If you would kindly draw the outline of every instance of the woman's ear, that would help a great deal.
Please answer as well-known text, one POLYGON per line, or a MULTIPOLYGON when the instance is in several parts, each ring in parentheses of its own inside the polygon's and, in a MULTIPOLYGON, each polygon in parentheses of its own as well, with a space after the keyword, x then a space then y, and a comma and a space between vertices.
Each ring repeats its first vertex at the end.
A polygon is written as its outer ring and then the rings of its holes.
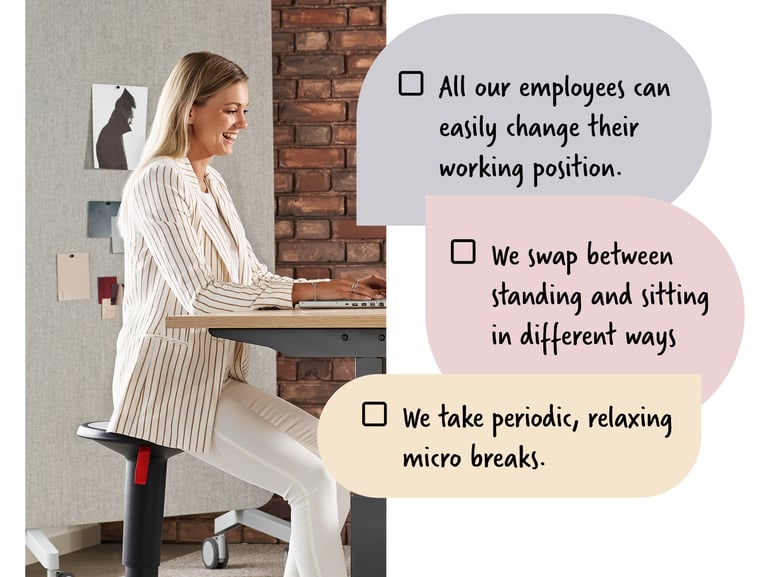
POLYGON ((196 107, 197 106, 193 105, 188 112, 187 118, 186 119, 186 123, 191 126, 194 122, 196 115, 196 107))

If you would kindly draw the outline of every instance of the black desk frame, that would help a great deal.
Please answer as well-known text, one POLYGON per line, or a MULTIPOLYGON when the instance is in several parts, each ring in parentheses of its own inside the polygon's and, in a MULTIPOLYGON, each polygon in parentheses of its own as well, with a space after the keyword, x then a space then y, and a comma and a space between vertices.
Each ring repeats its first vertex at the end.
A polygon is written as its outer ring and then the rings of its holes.
MULTIPOLYGON (((384 328, 230 328, 224 329, 212 328, 208 330, 212 336, 270 348, 288 356, 313 358, 320 357, 355 357, 355 377, 385 373, 386 343, 386 332, 384 328)), ((386 499, 365 497, 353 494, 351 498, 351 577, 386 577, 386 499)))

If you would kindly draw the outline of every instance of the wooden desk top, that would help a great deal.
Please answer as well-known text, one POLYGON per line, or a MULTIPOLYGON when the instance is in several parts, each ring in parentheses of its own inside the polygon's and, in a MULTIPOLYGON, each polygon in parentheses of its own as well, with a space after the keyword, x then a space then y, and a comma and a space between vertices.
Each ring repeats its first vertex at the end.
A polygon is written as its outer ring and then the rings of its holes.
POLYGON ((220 329, 245 328, 335 328, 349 329, 358 328, 386 328, 386 310, 373 308, 356 310, 344 309, 324 309, 308 310, 302 309, 262 310, 243 312, 170 316, 166 318, 166 328, 216 328, 220 329))

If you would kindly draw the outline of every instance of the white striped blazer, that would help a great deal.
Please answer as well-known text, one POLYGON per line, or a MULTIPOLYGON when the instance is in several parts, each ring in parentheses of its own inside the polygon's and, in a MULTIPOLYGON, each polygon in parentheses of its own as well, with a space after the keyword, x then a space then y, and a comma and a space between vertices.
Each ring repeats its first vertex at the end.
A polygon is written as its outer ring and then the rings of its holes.
POLYGON ((165 316, 172 315, 248 310, 269 307, 290 308, 293 279, 273 274, 256 258, 222 177, 212 167, 207 170, 209 189, 233 236, 237 250, 237 261, 227 231, 223 230, 219 218, 205 203, 195 174, 187 157, 176 159, 164 157, 152 161, 143 171, 132 188, 124 192, 118 221, 124 244, 125 271, 123 305, 123 324, 118 337, 113 383, 114 410, 110 420, 108 430, 144 439, 158 444, 196 452, 205 452, 209 445, 220 391, 227 378, 245 380, 248 372, 248 350, 244 344, 212 337, 205 329, 165 329, 165 316))

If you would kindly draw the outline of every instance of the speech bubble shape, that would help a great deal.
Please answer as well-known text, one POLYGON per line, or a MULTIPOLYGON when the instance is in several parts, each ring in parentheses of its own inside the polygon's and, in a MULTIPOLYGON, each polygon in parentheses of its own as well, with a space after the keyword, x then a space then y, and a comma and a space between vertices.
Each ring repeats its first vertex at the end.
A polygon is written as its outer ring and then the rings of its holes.
POLYGON ((435 360, 443 373, 701 373, 704 401, 719 387, 736 357, 743 329, 743 297, 737 273, 724 247, 705 226, 680 208, 647 197, 599 196, 428 196, 426 202, 426 309, 428 338, 435 360))
POLYGON ((637 497, 657 495, 676 485, 691 469, 700 447, 700 378, 695 375, 369 375, 344 384, 326 403, 319 422, 319 447, 324 462, 337 481, 354 492, 371 497, 637 497))
POLYGON ((616 15, 544 15, 474 14, 436 17, 412 27, 391 41, 373 63, 362 85, 358 107, 357 170, 357 222, 363 225, 422 225, 425 194, 536 195, 648 195, 671 202, 689 185, 704 159, 710 135, 711 115, 708 93, 699 70, 684 49, 666 33, 642 20, 616 15))

